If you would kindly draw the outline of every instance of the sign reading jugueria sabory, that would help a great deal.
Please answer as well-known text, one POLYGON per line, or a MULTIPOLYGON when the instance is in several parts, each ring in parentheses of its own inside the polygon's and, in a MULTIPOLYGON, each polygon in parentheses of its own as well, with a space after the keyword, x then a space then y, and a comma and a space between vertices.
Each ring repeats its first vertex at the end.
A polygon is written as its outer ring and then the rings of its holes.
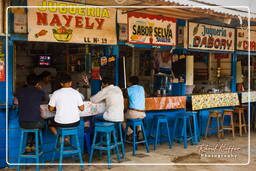
POLYGON ((42 6, 39 8, 28 8, 28 40, 33 41, 60 42, 81 43, 104 44, 117 44, 116 31, 116 10, 108 8, 94 7, 87 6, 80 7, 83 5, 66 2, 46 0, 28 0, 28 6, 42 6))
POLYGON ((226 27, 215 26, 211 25, 196 23, 189 22, 189 28, 188 26, 189 32, 189 45, 188 47, 192 49, 203 49, 207 50, 226 51, 234 51, 235 29, 226 27))

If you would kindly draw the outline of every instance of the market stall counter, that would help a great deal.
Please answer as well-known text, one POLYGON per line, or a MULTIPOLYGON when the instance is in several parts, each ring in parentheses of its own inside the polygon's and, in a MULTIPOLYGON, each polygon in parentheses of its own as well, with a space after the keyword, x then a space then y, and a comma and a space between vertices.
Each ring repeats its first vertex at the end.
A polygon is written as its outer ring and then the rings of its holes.
MULTIPOLYGON (((173 130, 174 120, 176 116, 176 114, 180 113, 184 113, 186 110, 186 96, 169 96, 164 97, 148 97, 145 99, 146 109, 146 116, 144 119, 144 126, 148 135, 150 134, 150 131, 156 131, 151 129, 154 121, 153 118, 155 115, 163 115, 168 117, 168 122, 169 130, 172 134, 173 130)), ((151 144, 154 142, 150 140, 149 139, 149 143, 151 144)), ((125 105, 128 106, 128 104, 125 105)), ((166 134, 165 131, 164 134, 166 134)))
MULTIPOLYGON (((8 120, 9 120, 8 125, 8 148, 9 146, 8 152, 9 156, 8 154, 9 163, 17 163, 19 150, 21 130, 19 123, 18 114, 18 108, 16 105, 13 110, 9 111, 8 120)), ((45 127, 43 130, 43 149, 44 153, 43 158, 46 161, 50 161, 54 150, 54 146, 56 141, 56 136, 53 135, 48 128, 47 123, 46 121, 45 123, 45 127)), ((105 105, 104 103, 96 104, 90 103, 92 102, 84 101, 85 109, 81 114, 81 117, 84 117, 96 115, 104 112, 105 110, 105 105)), ((80 124, 78 127, 79 140, 82 153, 84 152, 84 120, 82 119, 80 120, 80 124)), ((55 114, 53 112, 49 112, 47 103, 46 105, 41 105, 41 116, 46 119, 49 118, 54 117, 55 114)), ((4 128, 0 131, 1 135, 5 135, 5 130, 4 128)), ((3 115, 1 112, 1 120, 6 118, 5 117, 5 112, 3 115)), ((71 140, 71 144, 76 141, 71 140)), ((32 161, 26 161, 29 162, 34 162, 32 161)))
MULTIPOLYGON (((240 101, 242 105, 242 106, 246 107, 247 111, 247 113, 250 113, 251 122, 251 126, 255 131, 256 129, 256 91, 247 91, 245 92, 239 92, 240 100, 240 101), (250 112, 248 110, 250 106, 250 112)), ((247 116, 246 118, 248 118, 247 116)))
MULTIPOLYGON (((191 101, 191 107, 193 111, 198 111, 199 121, 199 128, 201 135, 205 135, 208 117, 209 115, 209 111, 222 111, 226 109, 232 109, 240 104, 238 96, 238 93, 215 93, 211 94, 202 94, 192 95, 188 96, 188 101, 191 101)), ((216 127, 216 122, 217 121, 213 120, 213 127, 217 128, 216 127)), ((214 129, 213 131, 212 129, 212 133, 215 133, 214 129)), ((225 122, 227 122, 226 119, 225 122)))

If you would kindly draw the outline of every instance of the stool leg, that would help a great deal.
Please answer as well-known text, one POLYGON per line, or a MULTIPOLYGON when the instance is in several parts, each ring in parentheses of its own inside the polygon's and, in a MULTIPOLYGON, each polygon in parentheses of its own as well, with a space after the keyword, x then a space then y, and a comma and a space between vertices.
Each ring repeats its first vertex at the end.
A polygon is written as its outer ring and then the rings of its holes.
POLYGON ((77 148, 79 152, 78 156, 79 154, 80 166, 82 170, 84 168, 83 161, 81 151, 81 150, 79 142, 78 134, 78 132, 75 136, 77 148))
POLYGON ((205 137, 206 139, 207 137, 207 135, 209 130, 209 126, 211 118, 209 117, 208 116, 208 120, 206 128, 205 137))
POLYGON ((92 163, 93 154, 94 150, 94 148, 96 141, 97 133, 95 130, 92 144, 91 149, 89 160, 89 163, 92 163))
MULTIPOLYGON (((104 136, 103 138, 103 134, 105 137, 106 138, 107 138, 106 134, 105 134, 100 133, 100 144, 103 144, 104 142, 103 140, 104 136)), ((102 158, 102 150, 99 150, 98 153, 100 161, 102 158)))
POLYGON ((119 152, 117 139, 116 134, 114 129, 113 136, 115 145, 116 143, 115 148, 116 152, 118 161, 122 160, 120 158, 119 152))
POLYGON ((243 113, 242 120, 243 118, 243 123, 245 126, 242 128, 244 128, 244 132, 247 133, 247 127, 246 129, 247 126, 246 125, 245 116, 243 113))
POLYGON ((122 132, 122 127, 121 123, 118 123, 119 131, 119 133, 121 145, 122 154, 122 158, 126 157, 125 156, 125 153, 124 144, 122 132))
POLYGON ((126 142, 126 139, 128 131, 129 124, 127 123, 126 125, 124 137, 124 142, 126 142))
POLYGON ((187 148, 187 129, 186 120, 188 119, 183 119, 183 125, 184 134, 183 137, 184 135, 183 139, 184 143, 184 148, 187 148))
POLYGON ((57 133, 55 144, 54 150, 53 153, 51 162, 53 163, 55 160, 55 156, 57 148, 59 141, 58 143, 59 137, 59 133, 57 133))
POLYGON ((143 134, 145 142, 147 152, 149 153, 150 152, 147 140, 145 129, 143 125, 143 122, 141 126, 143 134))
POLYGON ((133 155, 136 155, 136 127, 137 126, 133 125, 133 155))
MULTIPOLYGON (((111 162, 110 149, 107 149, 108 163, 108 168, 111 168, 111 162)), ((110 138, 111 138, 108 132, 106 136, 107 138, 107 147, 111 146, 110 145, 110 138)))
POLYGON ((157 123, 157 127, 155 135, 154 149, 155 150, 156 150, 156 146, 158 142, 159 132, 159 128, 160 124, 158 119, 157 123))
POLYGON ((194 144, 198 144, 198 134, 197 130, 198 132, 197 126, 197 122, 196 117, 194 114, 193 117, 191 118, 193 118, 194 132, 194 137, 193 135, 194 139, 194 144))
POLYGON ((153 119, 152 124, 149 134, 149 138, 152 137, 154 137, 155 133, 154 132, 155 126, 156 128, 155 123, 153 119))
MULTIPOLYGON (((235 132, 234 125, 233 114, 232 116, 231 114, 230 119, 232 130, 233 139, 235 136, 235 132)), ((223 130, 223 132, 224 132, 224 131, 223 130)))
POLYGON ((179 120, 175 119, 174 123, 173 136, 173 140, 177 139, 176 138, 176 133, 177 121, 179 120))
POLYGON ((61 135, 61 142, 60 153, 60 157, 59 162, 58 171, 62 171, 62 164, 63 158, 64 144, 64 137, 65 136, 61 135))
MULTIPOLYGON (((221 119, 222 126, 222 130, 223 128, 225 119, 225 115, 224 113, 221 119)), ((222 132, 222 136, 224 137, 224 129, 222 132)), ((230 119, 230 123, 231 125, 231 121, 230 119)))
POLYGON ((191 144, 193 144, 193 138, 192 129, 189 117, 187 120, 188 124, 189 132, 190 135, 189 135, 191 138, 191 144))
POLYGON ((23 143, 24 139, 23 141, 24 136, 24 132, 22 130, 21 134, 20 145, 19 149, 20 147, 19 152, 18 162, 17 171, 20 171, 20 166, 21 156, 19 155, 22 155, 23 151, 23 143))
POLYGON ((35 151, 36 157, 36 171, 39 171, 40 169, 40 167, 39 162, 40 164, 39 157, 39 135, 37 130, 35 134, 36 144, 36 153, 35 151))
POLYGON ((224 120, 222 123, 221 119, 223 118, 219 118, 220 122, 220 128, 221 134, 221 138, 224 138, 224 134, 223 125, 224 120))
POLYGON ((217 116, 216 120, 217 124, 217 132, 218 140, 220 140, 220 127, 219 118, 217 116))
POLYGON ((168 123, 168 121, 166 121, 165 124, 166 124, 167 134, 168 138, 169 148, 172 148, 172 143, 171 139, 170 134, 168 123))
POLYGON ((239 110, 239 131, 241 137, 242 135, 242 123, 241 112, 239 110))

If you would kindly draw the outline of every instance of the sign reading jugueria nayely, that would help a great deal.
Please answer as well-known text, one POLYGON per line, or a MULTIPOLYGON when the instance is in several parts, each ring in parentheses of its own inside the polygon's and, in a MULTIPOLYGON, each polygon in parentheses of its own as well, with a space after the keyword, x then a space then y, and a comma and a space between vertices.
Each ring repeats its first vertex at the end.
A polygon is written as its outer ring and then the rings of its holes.
POLYGON ((214 50, 219 51, 234 51, 234 45, 235 29, 231 28, 215 26, 211 25, 195 23, 189 22, 189 48, 194 49, 214 50))
POLYGON ((117 44, 116 31, 116 13, 115 9, 90 7, 90 6, 85 7, 81 5, 72 3, 66 2, 47 0, 28 0, 28 6, 42 6, 39 8, 28 8, 28 40, 33 41, 60 42, 81 43, 104 44, 117 44), (56 7, 58 6, 64 6, 62 7, 56 7))
POLYGON ((163 45, 172 46, 176 45, 176 20, 172 18, 152 15, 139 13, 128 13, 129 34, 129 42, 132 43, 144 44, 159 45, 163 45))

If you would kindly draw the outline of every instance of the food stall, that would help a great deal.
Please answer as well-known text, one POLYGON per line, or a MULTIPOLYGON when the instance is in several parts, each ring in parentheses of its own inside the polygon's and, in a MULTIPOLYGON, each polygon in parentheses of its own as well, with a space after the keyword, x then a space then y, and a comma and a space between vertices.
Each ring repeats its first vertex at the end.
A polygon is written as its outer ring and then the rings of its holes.
POLYGON ((206 128, 209 111, 213 110, 222 111, 225 109, 229 109, 240 104, 238 96, 236 92, 236 56, 234 55, 235 45, 235 29, 227 27, 213 25, 193 22, 188 22, 188 44, 187 46, 188 50, 188 54, 194 56, 194 89, 192 94, 188 95, 188 105, 190 110, 194 111, 198 111, 200 126, 201 135, 205 135, 205 130, 206 128))
POLYGON ((256 68, 256 30, 251 30, 249 31, 248 28, 238 28, 240 29, 236 29, 237 33, 237 40, 236 47, 237 51, 235 53, 237 57, 237 72, 236 70, 237 76, 237 90, 239 93, 240 97, 240 101, 243 106, 249 105, 250 107, 251 125, 254 130, 256 129, 256 109, 255 111, 256 103, 255 105, 256 100, 256 96, 255 92, 256 88, 256 76, 255 72, 256 68), (250 80, 248 79, 249 77, 249 71, 250 73, 250 80), (250 36, 249 38, 249 33, 250 31, 250 36), (250 53, 247 51, 250 50, 250 53), (249 60, 250 58, 250 62, 249 64, 249 60))
MULTIPOLYGON (((15 9, 9 10, 10 22, 14 22, 15 16, 19 15, 26 16, 18 21, 27 29, 15 28, 21 25, 14 24, 15 29, 10 29, 11 38, 8 43, 8 58, 9 60, 7 64, 11 72, 8 73, 9 83, 8 103, 11 107, 8 111, 7 119, 9 120, 7 127, 9 132, 8 137, 8 153, 9 163, 16 163, 17 161, 21 130, 19 124, 17 112, 18 108, 12 107, 14 96, 17 90, 25 85, 26 76, 31 73, 39 74, 46 70, 51 73, 53 81, 57 84, 58 73, 69 72, 73 80, 74 88, 78 89, 85 98, 85 104, 88 111, 86 116, 96 114, 98 111, 87 101, 89 97, 100 89, 100 75, 108 74, 114 79, 116 84, 118 83, 118 68, 116 64, 118 61, 118 51, 116 33, 116 9, 104 8, 92 8, 88 7, 84 8, 59 8, 53 7, 63 2, 57 1, 37 1, 27 0, 27 6, 42 6, 41 8, 15 9), (103 56, 106 60, 104 66, 99 65, 103 56), (86 85, 89 80, 90 84, 86 85), (53 6, 50 8, 47 6, 53 6), (110 68, 113 70, 108 70, 110 68)), ((44 144, 45 160, 50 160, 55 141, 55 136, 46 129, 43 130, 44 138, 44 144)), ((79 140, 83 153, 84 143, 84 122, 82 118, 79 127, 79 140)), ((65 2, 65 5, 74 5, 78 6, 83 4, 78 4, 65 2)), ((52 115, 47 116, 52 118, 52 115)))
POLYGON ((146 117, 144 120, 144 126, 148 135, 150 132, 153 120, 153 116, 161 114, 167 116, 170 123, 169 126, 170 132, 174 128, 172 123, 177 113, 183 113, 186 107, 185 84, 185 74, 186 66, 184 62, 177 66, 178 60, 184 61, 184 57, 182 57, 182 48, 177 46, 177 35, 178 37, 177 29, 178 25, 185 25, 185 20, 180 20, 162 15, 155 15, 147 13, 137 12, 132 12, 126 13, 124 12, 118 16, 119 21, 123 18, 123 20, 119 22, 119 41, 120 59, 123 60, 123 67, 120 67, 120 74, 124 79, 120 78, 120 87, 126 87, 126 83, 129 79, 130 76, 138 76, 140 80, 140 84, 144 87, 146 94, 145 102, 146 106, 146 117), (184 72, 177 72, 182 70, 184 72), (177 61, 176 65, 173 64, 177 61))

